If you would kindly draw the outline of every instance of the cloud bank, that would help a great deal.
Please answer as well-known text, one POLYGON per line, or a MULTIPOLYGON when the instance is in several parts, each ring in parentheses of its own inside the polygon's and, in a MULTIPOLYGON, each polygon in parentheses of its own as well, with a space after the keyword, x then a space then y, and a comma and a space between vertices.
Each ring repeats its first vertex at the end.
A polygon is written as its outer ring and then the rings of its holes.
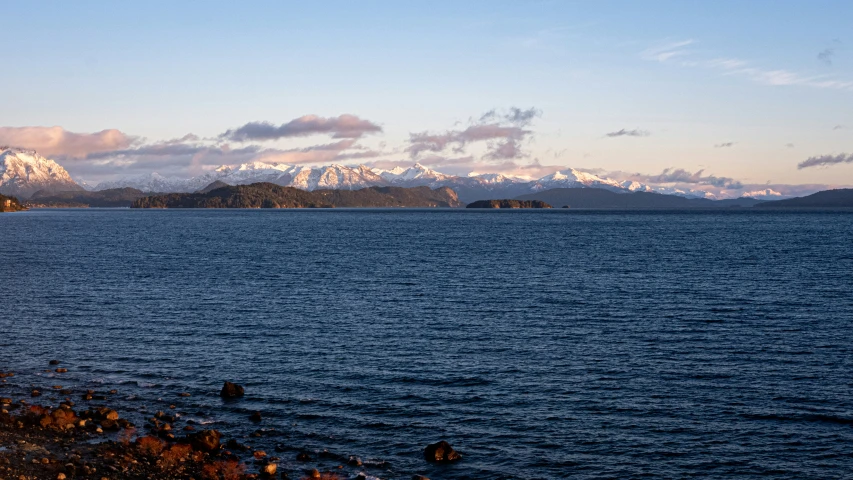
POLYGON ((848 163, 853 163, 853 154, 842 153, 835 155, 825 155, 809 157, 809 158, 803 161, 798 164, 798 169, 803 169, 813 167, 825 167, 833 165, 848 163))
POLYGON ((630 130, 624 129, 619 129, 621 130, 610 132, 605 134, 605 136, 610 138, 626 136, 635 137, 647 137, 652 134, 648 131, 637 129, 630 130))
POLYGON ((268 141, 291 137, 302 137, 320 134, 330 135, 334 138, 360 138, 366 134, 382 132, 382 127, 370 121, 348 114, 344 114, 337 117, 321 117, 314 115, 306 115, 277 126, 269 122, 251 122, 235 129, 229 130, 219 136, 220 139, 238 142, 259 141, 268 141))
POLYGON ((89 154, 127 148, 138 139, 115 129, 109 129, 94 133, 80 133, 70 132, 58 126, 48 127, 33 126, 31 127, 0 127, 0 145, 4 145, 36 150, 41 154, 48 156, 83 157, 89 154))
POLYGON ((531 124, 534 119, 541 115, 540 111, 534 108, 524 110, 514 107, 504 112, 492 110, 481 115, 479 119, 466 128, 459 130, 449 130, 440 133, 422 132, 410 133, 409 144, 406 149, 412 158, 417 158, 425 152, 437 154, 450 150, 454 153, 459 154, 464 153, 469 145, 473 143, 485 143, 487 148, 484 158, 492 160, 502 160, 523 158, 528 155, 523 151, 522 143, 532 136, 532 131, 525 128, 531 124))

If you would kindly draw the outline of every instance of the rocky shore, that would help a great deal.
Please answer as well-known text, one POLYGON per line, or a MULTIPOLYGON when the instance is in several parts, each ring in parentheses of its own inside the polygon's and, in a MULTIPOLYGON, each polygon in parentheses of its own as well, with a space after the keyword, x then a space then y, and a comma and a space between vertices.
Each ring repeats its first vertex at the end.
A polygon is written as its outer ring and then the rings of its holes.
MULTIPOLYGON (((153 413, 143 403, 128 406, 127 401, 117 402, 120 395, 117 389, 86 390, 66 388, 61 385, 36 385, 19 382, 15 372, 0 369, 0 480, 129 479, 194 479, 217 480, 266 479, 318 479, 331 480, 380 478, 364 471, 362 460, 355 456, 323 451, 307 451, 277 442, 269 452, 253 446, 276 431, 272 428, 258 428, 263 421, 263 412, 255 412, 246 419, 247 430, 255 430, 246 437, 226 438, 222 433, 193 421, 175 404, 153 413), (126 414, 143 420, 129 421, 126 414)), ((423 448, 424 462, 451 464, 462 457, 446 442, 442 441, 423 448)), ((238 402, 245 394, 244 387, 225 381, 219 394, 225 402, 238 402)), ((45 371, 51 374, 50 380, 57 381, 68 370, 54 360, 45 371)), ((176 392, 175 403, 191 394, 184 392, 176 392)), ((424 476, 410 473, 400 478, 428 479, 424 476)))
POLYGON ((23 207, 19 200, 15 197, 0 195, 0 212, 12 212, 24 210, 27 208, 23 207))

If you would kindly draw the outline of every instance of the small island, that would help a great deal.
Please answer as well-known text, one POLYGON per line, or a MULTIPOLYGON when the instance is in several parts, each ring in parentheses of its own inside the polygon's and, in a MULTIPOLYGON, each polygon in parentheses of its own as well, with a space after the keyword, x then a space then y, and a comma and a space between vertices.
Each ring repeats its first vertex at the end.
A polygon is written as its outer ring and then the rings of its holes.
POLYGON ((503 199, 499 200, 480 200, 467 205, 467 208, 496 209, 539 209, 543 208, 550 209, 552 206, 542 201, 536 200, 524 200, 503 199))
POLYGON ((0 212, 13 212, 25 210, 27 209, 21 205, 21 204, 17 198, 8 196, 0 195, 0 212))

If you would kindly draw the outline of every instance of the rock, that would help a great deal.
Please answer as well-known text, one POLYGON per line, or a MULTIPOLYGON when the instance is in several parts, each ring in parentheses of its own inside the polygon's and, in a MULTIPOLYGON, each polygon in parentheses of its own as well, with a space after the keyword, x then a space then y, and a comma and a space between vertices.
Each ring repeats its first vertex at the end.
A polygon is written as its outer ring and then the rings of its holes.
POLYGON ((219 395, 223 398, 228 399, 236 398, 244 396, 244 389, 242 386, 226 381, 223 386, 219 395))
POLYGON ((184 397, 190 397, 191 395, 190 393, 184 392, 182 393, 180 393, 179 396, 184 397))
POLYGON ((363 465, 363 463, 361 459, 356 456, 350 456, 348 460, 348 465, 353 466, 359 467, 363 465))
POLYGON ((262 417, 260 412, 254 412, 254 413, 250 415, 249 419, 254 422, 258 422, 262 421, 262 417))
POLYGON ((311 461, 311 457, 308 453, 302 452, 301 452, 297 454, 296 458, 298 461, 305 462, 311 461))
POLYGON ((63 473, 59 473, 56 478, 58 480, 66 480, 66 475, 63 473))
POLYGON ((10 405, 12 403, 12 399, 11 398, 7 398, 3 397, 5 398, 0 398, 0 404, 6 405, 10 405))
POLYGON ((42 393, 38 390, 32 390, 31 395, 31 397, 39 397, 41 394, 42 393))
POLYGON ((194 449, 207 452, 215 451, 220 448, 221 433, 215 430, 202 430, 192 436, 191 443, 194 449))
POLYGON ((455 451, 449 443, 445 441, 441 441, 430 445, 425 448, 424 453, 425 460, 429 462, 443 463, 447 463, 459 461, 462 457, 459 453, 455 451))
POLYGON ((309 471, 308 472, 308 478, 321 478, 321 474, 316 468, 309 471))
POLYGON ((101 427, 106 430, 110 430, 114 431, 119 429, 119 427, 116 421, 115 420, 105 419, 100 422, 101 427))
POLYGON ((416 474, 412 476, 412 480, 430 480, 428 477, 416 474))
POLYGON ((271 476, 275 475, 275 474, 277 470, 277 464, 273 463, 269 463, 261 467, 261 473, 262 475, 271 476))
POLYGON ((58 368, 54 370, 56 371, 54 372, 59 373, 66 373, 68 370, 65 368, 58 368))
POLYGON ((50 360, 49 363, 49 365, 57 365, 61 363, 59 360, 50 360))

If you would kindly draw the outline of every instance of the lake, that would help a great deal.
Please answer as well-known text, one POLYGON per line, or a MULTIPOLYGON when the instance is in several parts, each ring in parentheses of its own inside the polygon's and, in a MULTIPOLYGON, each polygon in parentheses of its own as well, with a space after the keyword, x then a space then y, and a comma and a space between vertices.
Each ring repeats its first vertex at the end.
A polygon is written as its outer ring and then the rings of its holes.
POLYGON ((61 381, 76 388, 114 387, 136 422, 173 403, 182 416, 268 450, 279 447, 283 469, 304 467, 294 459, 298 450, 360 456, 372 477, 408 479, 416 473, 435 479, 688 477, 741 478, 850 478, 853 458, 853 214, 828 212, 722 211, 665 211, 277 210, 42 210, 0 215, 0 369, 15 369, 18 382, 46 387, 59 381, 44 370, 54 357, 70 370, 61 381), (423 461, 422 447, 444 438, 465 456, 459 464, 435 467, 423 461), (246 386, 246 397, 225 404, 217 394, 225 379, 246 386), (256 410, 266 418, 259 426, 246 420, 256 410))

